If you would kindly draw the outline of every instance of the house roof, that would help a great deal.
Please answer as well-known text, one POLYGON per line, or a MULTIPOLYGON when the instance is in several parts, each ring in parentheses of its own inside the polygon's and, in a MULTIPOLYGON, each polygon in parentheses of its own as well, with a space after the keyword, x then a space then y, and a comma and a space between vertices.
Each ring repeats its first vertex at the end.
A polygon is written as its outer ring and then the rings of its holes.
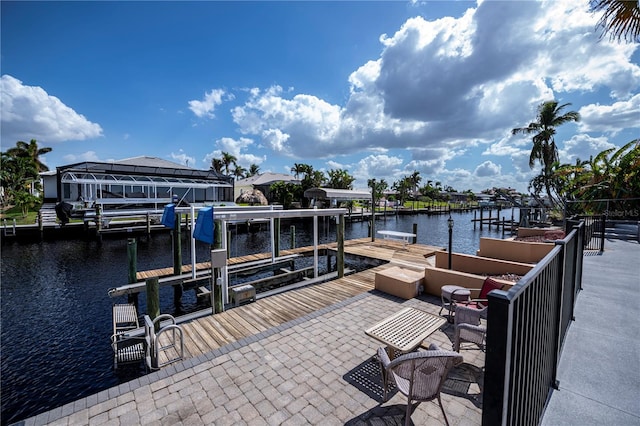
POLYGON ((232 184, 233 178, 216 172, 213 170, 201 170, 188 167, 180 164, 154 157, 141 156, 110 162, 83 162, 57 167, 57 171, 63 173, 77 173, 124 176, 147 176, 171 178, 203 179, 209 181, 222 181, 228 184, 232 184))
POLYGON ((156 157, 146 156, 138 156, 114 161, 113 163, 139 166, 152 167, 172 168, 177 169, 183 169, 196 170, 188 166, 167 160, 156 157))
POLYGON ((338 200, 348 200, 371 199, 371 193, 363 190, 350 190, 326 188, 311 188, 304 191, 304 196, 307 198, 338 200))
POLYGON ((300 183, 300 180, 291 175, 278 173, 266 172, 265 173, 257 174, 247 178, 236 181, 235 185, 236 187, 247 186, 264 186, 283 181, 298 184, 300 183))

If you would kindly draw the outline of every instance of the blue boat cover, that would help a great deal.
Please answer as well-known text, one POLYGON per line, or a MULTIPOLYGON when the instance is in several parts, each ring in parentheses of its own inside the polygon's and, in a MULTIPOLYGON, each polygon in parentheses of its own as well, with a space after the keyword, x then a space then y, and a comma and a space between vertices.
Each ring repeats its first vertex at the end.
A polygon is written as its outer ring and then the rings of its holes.
POLYGON ((200 241, 210 244, 214 244, 214 229, 215 225, 213 220, 214 216, 213 207, 207 207, 199 210, 193 234, 193 238, 200 241))
POLYGON ((173 204, 167 204, 164 208, 163 216, 162 217, 161 224, 165 226, 166 227, 171 228, 173 229, 175 225, 175 205, 173 204))

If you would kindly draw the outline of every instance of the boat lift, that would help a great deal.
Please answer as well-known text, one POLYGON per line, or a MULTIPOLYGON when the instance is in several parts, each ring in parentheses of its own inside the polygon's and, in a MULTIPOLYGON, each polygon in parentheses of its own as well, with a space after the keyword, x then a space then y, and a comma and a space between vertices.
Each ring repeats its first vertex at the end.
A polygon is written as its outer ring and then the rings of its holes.
MULTIPOLYGON (((337 217, 336 223, 344 225, 344 217, 347 212, 345 208, 317 209, 297 209, 287 210, 277 209, 272 206, 267 207, 253 207, 233 208, 213 207, 213 225, 218 222, 222 227, 221 248, 212 251, 211 267, 221 269, 221 282, 212 285, 222 285, 222 297, 225 305, 230 303, 229 292, 229 282, 228 278, 229 268, 226 261, 227 243, 225 236, 230 223, 244 222, 256 219, 268 219, 270 224, 270 240, 271 258, 264 261, 271 264, 290 258, 290 256, 280 256, 276 251, 275 239, 276 235, 274 223, 275 219, 290 218, 302 218, 309 217, 313 218, 313 244, 314 248, 313 259, 313 277, 318 279, 318 217, 337 217), (219 254, 224 253, 224 258, 219 254)), ((206 207, 189 206, 191 207, 173 207, 174 212, 182 214, 189 213, 191 222, 190 227, 192 231, 191 240, 191 279, 197 279, 196 256, 196 239, 192 233, 196 228, 196 212, 206 207)), ((337 231, 338 258, 338 276, 344 276, 344 232, 337 231)))

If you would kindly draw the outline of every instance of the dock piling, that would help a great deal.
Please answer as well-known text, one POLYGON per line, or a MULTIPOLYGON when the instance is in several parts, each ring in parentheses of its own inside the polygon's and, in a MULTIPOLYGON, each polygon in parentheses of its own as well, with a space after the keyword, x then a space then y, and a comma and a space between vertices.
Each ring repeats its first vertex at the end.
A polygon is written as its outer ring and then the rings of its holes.
POLYGON ((147 314, 152 320, 160 315, 159 286, 159 282, 157 277, 153 277, 145 280, 147 301, 147 314))
MULTIPOLYGON (((132 284, 137 282, 137 242, 135 238, 129 238, 127 242, 128 273, 128 283, 132 284)), ((135 304, 136 310, 138 307, 138 293, 128 294, 128 302, 135 304)))

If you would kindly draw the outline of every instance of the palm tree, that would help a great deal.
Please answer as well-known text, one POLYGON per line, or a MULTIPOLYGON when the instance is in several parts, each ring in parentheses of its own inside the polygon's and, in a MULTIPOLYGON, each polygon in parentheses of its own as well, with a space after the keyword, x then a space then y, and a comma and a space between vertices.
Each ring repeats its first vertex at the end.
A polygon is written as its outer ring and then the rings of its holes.
POLYGON ((237 178, 235 179, 238 180, 244 176, 247 170, 243 167, 239 165, 236 165, 233 171, 233 175, 237 178))
POLYGON ((260 168, 260 166, 256 164, 251 164, 247 173, 248 177, 255 176, 253 175, 259 174, 260 168))
POLYGON ((414 170, 414 172, 408 178, 411 185, 411 197, 413 201, 413 205, 415 210, 415 203, 416 195, 418 188, 418 186, 422 178, 421 179, 420 174, 419 172, 414 170))
POLYGON ((604 13, 598 22, 597 26, 603 28, 603 35, 608 33, 611 39, 624 40, 632 43, 638 41, 640 37, 640 5, 637 0, 590 0, 591 8, 592 12, 604 11, 604 13))
POLYGON ((295 174, 293 175, 298 179, 300 174, 304 174, 306 170, 306 167, 304 167, 308 165, 303 164, 295 163, 293 167, 291 168, 291 172, 295 174))
POLYGON ((356 179, 348 173, 348 171, 341 169, 335 170, 333 169, 328 171, 329 179, 327 185, 329 188, 340 189, 349 189, 349 190, 353 188, 353 181, 356 179))
POLYGON ((538 107, 538 111, 536 121, 530 123, 527 127, 511 129, 513 135, 520 133, 527 134, 534 134, 532 139, 533 145, 529 160, 530 169, 534 167, 536 160, 540 163, 542 167, 541 178, 545 187, 550 201, 554 202, 551 192, 552 166, 558 161, 558 152, 554 137, 557 127, 568 122, 576 122, 580 121, 580 114, 575 111, 570 111, 563 114, 563 109, 572 104, 568 103, 559 105, 557 100, 542 102, 538 107))
POLYGON ((229 175, 230 173, 230 166, 232 165, 236 166, 237 158, 231 154, 227 152, 222 152, 222 162, 225 168, 226 174, 229 175))
POLYGON ((218 158, 213 158, 211 161, 211 165, 210 169, 215 171, 218 173, 222 173, 222 169, 224 166, 224 164, 222 160, 218 158))
POLYGON ((45 164, 40 161, 39 157, 52 151, 52 148, 47 147, 43 148, 39 148, 36 140, 32 138, 29 144, 23 141, 17 141, 15 147, 7 150, 8 155, 18 158, 29 158, 35 165, 38 171, 39 172, 48 171, 49 169, 45 164))

